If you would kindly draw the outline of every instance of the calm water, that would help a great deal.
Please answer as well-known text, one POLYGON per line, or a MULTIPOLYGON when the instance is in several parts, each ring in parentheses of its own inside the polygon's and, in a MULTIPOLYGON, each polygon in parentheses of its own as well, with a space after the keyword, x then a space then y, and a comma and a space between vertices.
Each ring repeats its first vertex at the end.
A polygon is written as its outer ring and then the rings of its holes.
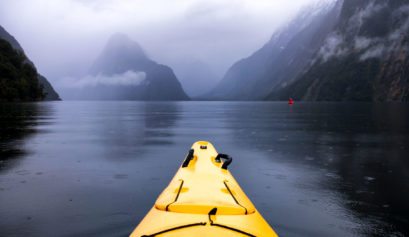
POLYGON ((281 236, 409 236, 409 106, 404 104, 376 104, 299 103, 292 107, 284 103, 235 102, 52 102, 28 104, 0 104, 0 236, 125 236, 130 233, 152 206, 156 198, 168 183, 178 168, 192 143, 201 139, 211 141, 219 151, 232 155, 234 159, 230 169, 244 190, 262 214, 281 236))

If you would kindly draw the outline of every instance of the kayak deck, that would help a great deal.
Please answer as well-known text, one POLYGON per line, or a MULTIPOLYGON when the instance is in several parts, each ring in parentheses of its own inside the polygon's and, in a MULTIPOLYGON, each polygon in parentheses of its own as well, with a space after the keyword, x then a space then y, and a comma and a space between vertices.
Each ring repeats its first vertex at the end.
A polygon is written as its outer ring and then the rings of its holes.
POLYGON ((211 143, 203 141, 194 143, 183 164, 168 186, 161 194, 148 214, 136 228, 130 236, 238 236, 277 236, 273 230, 256 209, 236 181, 227 168, 231 161, 229 156, 217 152, 211 143))

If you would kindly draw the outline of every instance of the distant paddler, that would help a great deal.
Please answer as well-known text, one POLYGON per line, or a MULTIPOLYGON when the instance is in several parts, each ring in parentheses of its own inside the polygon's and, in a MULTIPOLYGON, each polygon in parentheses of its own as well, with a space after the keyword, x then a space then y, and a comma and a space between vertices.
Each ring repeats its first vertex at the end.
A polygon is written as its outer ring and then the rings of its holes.
POLYGON ((294 104, 294 100, 291 98, 289 98, 288 103, 289 105, 293 105, 294 104))

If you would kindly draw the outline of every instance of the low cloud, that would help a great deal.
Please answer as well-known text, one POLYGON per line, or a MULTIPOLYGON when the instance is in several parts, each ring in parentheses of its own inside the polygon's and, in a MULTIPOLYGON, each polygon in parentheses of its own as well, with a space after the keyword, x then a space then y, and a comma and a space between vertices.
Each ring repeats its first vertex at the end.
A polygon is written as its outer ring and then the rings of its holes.
POLYGON ((408 34, 409 26, 409 4, 406 4, 398 9, 394 14, 394 16, 398 19, 407 19, 403 21, 402 21, 399 27, 389 35, 389 39, 392 40, 396 40, 408 34))
POLYGON ((373 42, 375 40, 365 37, 356 37, 355 40, 354 45, 355 49, 359 50, 368 48, 373 42))
POLYGON ((374 58, 378 58, 382 59, 385 54, 392 53, 396 50, 409 50, 407 44, 403 40, 408 33, 409 27, 409 4, 404 5, 391 14, 395 23, 394 30, 388 35, 384 37, 369 37, 360 35, 361 26, 366 21, 370 21, 370 17, 388 6, 385 4, 376 4, 371 1, 365 8, 358 10, 348 21, 347 35, 353 36, 349 39, 335 32, 328 36, 324 44, 319 51, 319 55, 323 62, 325 62, 333 57, 340 57, 350 53, 359 53, 359 61, 363 61, 374 58))
POLYGON ((382 56, 384 54, 385 50, 385 46, 381 44, 374 47, 372 47, 367 50, 360 56, 360 60, 363 61, 372 58, 378 58, 382 56))
POLYGON ((146 76, 146 72, 137 72, 129 70, 121 74, 115 74, 110 76, 101 74, 94 76, 89 75, 81 78, 67 77, 62 79, 59 84, 61 88, 74 88, 95 87, 100 85, 115 86, 136 86, 141 84, 145 80, 146 76))
POLYGON ((409 3, 401 7, 394 12, 393 16, 398 26, 386 37, 382 39, 378 38, 368 38, 358 37, 355 42, 355 46, 359 45, 364 47, 366 43, 369 44, 365 47, 359 48, 357 49, 366 49, 360 57, 361 62, 362 61, 372 58, 382 58, 385 54, 393 52, 395 50, 408 50, 407 45, 402 39, 408 34, 409 26, 409 3))
POLYGON ((357 33, 359 32, 362 25, 366 20, 386 7, 387 7, 387 3, 377 4, 373 3, 375 2, 371 2, 364 8, 359 10, 349 19, 348 26, 348 31, 357 33))
MULTIPOLYGON (((16 37, 24 48, 27 54, 36 65, 39 71, 54 83, 57 79, 67 75, 72 76, 83 75, 91 65, 93 61, 100 53, 109 37, 116 32, 125 33, 142 45, 148 56, 159 63, 172 67, 176 73, 183 74, 188 70, 189 62, 193 60, 205 62, 219 79, 236 60, 251 54, 269 40, 275 30, 294 16, 303 7, 321 0, 173 0, 20 0, 0 0, 0 24, 16 37)), ((178 78, 183 82, 192 78, 178 78)))
POLYGON ((341 36, 337 34, 333 34, 327 38, 324 44, 320 49, 319 54, 323 60, 325 62, 332 57, 337 56, 341 56, 345 54, 345 50, 341 47, 344 41, 342 37, 343 36, 341 36))

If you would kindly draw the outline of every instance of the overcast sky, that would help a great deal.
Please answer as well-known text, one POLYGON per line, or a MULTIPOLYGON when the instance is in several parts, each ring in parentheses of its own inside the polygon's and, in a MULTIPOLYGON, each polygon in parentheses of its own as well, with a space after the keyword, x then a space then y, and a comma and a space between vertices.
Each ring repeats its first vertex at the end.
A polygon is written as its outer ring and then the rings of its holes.
POLYGON ((222 76, 229 66, 237 60, 250 54, 263 45, 277 28, 295 14, 302 7, 317 0, 0 0, 0 24, 18 40, 41 73, 48 77, 50 81, 54 82, 65 76, 74 76, 88 69, 93 60, 97 57, 110 35, 117 32, 121 32, 129 35, 133 39, 140 43, 150 57, 158 62, 169 65, 174 68, 177 74, 191 61, 199 61, 207 64, 216 75, 222 76))

